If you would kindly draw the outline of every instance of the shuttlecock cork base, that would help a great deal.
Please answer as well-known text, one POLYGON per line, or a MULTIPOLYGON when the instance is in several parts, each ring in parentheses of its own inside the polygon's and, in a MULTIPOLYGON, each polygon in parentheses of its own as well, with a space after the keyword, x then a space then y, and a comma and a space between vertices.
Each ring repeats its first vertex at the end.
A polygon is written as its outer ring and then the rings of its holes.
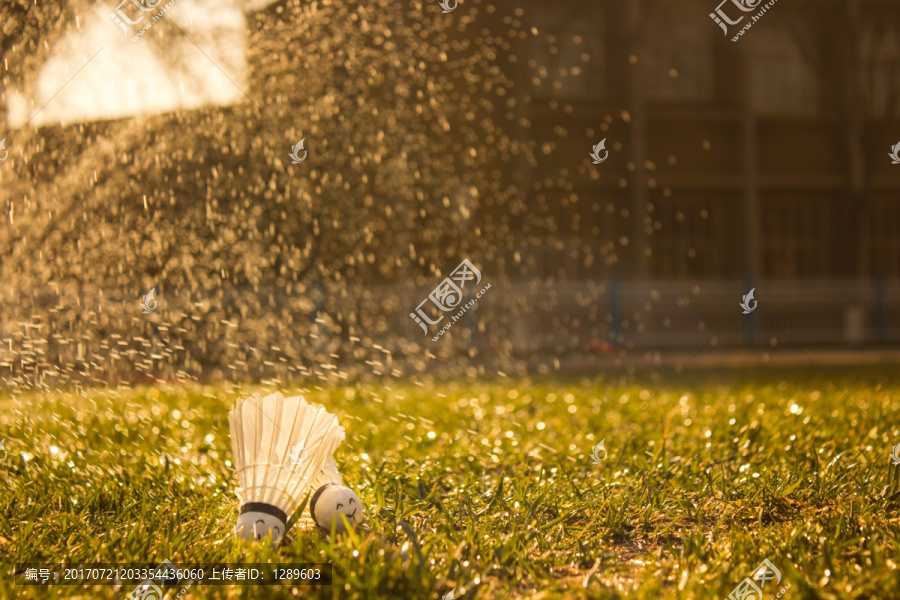
POLYGON ((319 527, 327 531, 334 525, 336 533, 342 533, 347 530, 347 525, 354 527, 362 521, 364 517, 362 504, 358 496, 350 488, 334 483, 329 483, 319 488, 312 497, 310 503, 310 512, 314 520, 319 527))
POLYGON ((286 513, 277 507, 269 504, 261 503, 249 503, 241 506, 239 516, 235 528, 235 537, 247 541, 259 541, 271 534, 273 547, 279 543, 286 529, 287 517, 286 513))
POLYGON ((286 398, 279 392, 261 398, 257 395, 238 400, 229 415, 233 454, 238 484, 235 491, 241 507, 234 533, 239 540, 258 541, 271 535, 273 547, 283 538, 288 521, 304 498, 323 485, 343 482, 332 455, 346 435, 334 416, 321 406, 308 403, 300 396, 286 398))

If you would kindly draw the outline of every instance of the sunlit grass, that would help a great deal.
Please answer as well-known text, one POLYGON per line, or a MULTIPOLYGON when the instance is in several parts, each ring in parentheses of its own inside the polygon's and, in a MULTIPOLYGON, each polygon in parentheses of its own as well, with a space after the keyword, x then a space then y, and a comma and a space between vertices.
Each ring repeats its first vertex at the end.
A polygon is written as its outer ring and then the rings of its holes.
MULTIPOLYGON (((307 397, 338 412, 349 437, 336 454, 342 474, 367 505, 370 518, 359 533, 332 541, 317 532, 295 528, 279 550, 239 545, 230 534, 237 513, 226 412, 236 396, 262 387, 173 386, 1 398, 2 428, 8 456, 0 466, 7 487, 0 496, 0 543, 7 565, 24 562, 189 563, 234 562, 331 562, 336 584, 329 588, 268 588, 273 597, 374 598, 439 598, 454 588, 466 598, 566 597, 723 598, 766 557, 782 572, 789 597, 894 597, 900 588, 897 511, 900 498, 900 467, 890 467, 889 448, 900 442, 898 374, 871 370, 815 372, 789 370, 736 377, 713 373, 680 375, 663 387, 668 376, 641 376, 619 380, 498 380, 463 383, 374 382, 363 388, 305 389, 307 397), (603 438, 609 454, 604 464, 591 465, 590 449, 603 438)), ((2 596, 113 598, 114 588, 14 588, 8 575, 1 582, 2 596)), ((270 597, 260 589, 194 586, 186 597, 270 597)), ((778 593, 770 582, 765 598, 778 593)))

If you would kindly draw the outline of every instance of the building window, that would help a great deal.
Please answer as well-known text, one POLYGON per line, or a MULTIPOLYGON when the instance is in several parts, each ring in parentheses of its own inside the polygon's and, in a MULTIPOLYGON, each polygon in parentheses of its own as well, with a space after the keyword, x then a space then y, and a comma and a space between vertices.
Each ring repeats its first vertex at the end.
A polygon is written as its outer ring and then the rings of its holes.
POLYGON ((717 276, 724 257, 725 216, 734 211, 735 204, 724 203, 712 194, 682 192, 678 198, 657 198, 653 204, 653 210, 648 212, 653 233, 647 240, 653 250, 650 264, 654 276, 663 279, 685 279, 708 278, 717 276))
POLYGON ((604 88, 605 68, 605 55, 602 41, 605 37, 603 14, 598 6, 546 4, 533 5, 530 11, 531 23, 539 33, 532 42, 532 60, 529 66, 537 85, 550 87, 556 96, 572 98, 598 96, 604 88))
POLYGON ((782 279, 824 277, 833 276, 831 270, 831 216, 835 211, 836 202, 814 194, 790 195, 772 193, 762 199, 762 232, 763 271, 766 277, 782 279))
POLYGON ((900 230, 900 205, 897 201, 884 198, 873 202, 872 213, 867 234, 863 238, 863 252, 867 254, 871 274, 876 277, 895 278, 900 276, 900 238, 895 233, 900 230))
POLYGON ((817 110, 819 96, 817 79, 810 62, 790 39, 778 30, 773 30, 755 26, 744 39, 749 42, 752 84, 751 88, 753 107, 759 111, 792 111, 813 112, 817 110))
POLYGON ((685 21, 674 17, 670 19, 655 20, 647 25, 646 34, 647 43, 643 69, 645 86, 645 93, 655 101, 702 101, 710 99, 712 90, 712 70, 709 32, 705 22, 698 20, 685 21))
POLYGON ((859 36, 861 67, 858 74, 860 89, 868 92, 869 109, 873 115, 881 117, 890 116, 893 111, 897 111, 900 98, 900 41, 896 32, 892 29, 877 32, 872 26, 863 30, 859 36))

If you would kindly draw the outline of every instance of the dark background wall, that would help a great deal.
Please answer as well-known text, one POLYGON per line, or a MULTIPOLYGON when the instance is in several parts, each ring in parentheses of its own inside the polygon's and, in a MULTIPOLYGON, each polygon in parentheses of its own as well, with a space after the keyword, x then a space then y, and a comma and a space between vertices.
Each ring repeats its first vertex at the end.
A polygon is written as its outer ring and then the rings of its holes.
MULTIPOLYGON (((716 2, 639 0, 628 2, 529 2, 520 20, 541 32, 513 43, 521 59, 508 72, 514 77, 536 83, 535 101, 523 111, 537 140, 560 123, 608 137, 607 147, 616 147, 609 162, 593 176, 577 176, 573 185, 579 205, 558 206, 556 238, 571 245, 615 243, 621 236, 629 237, 630 256, 618 264, 617 277, 790 279, 900 276, 900 170, 887 155, 900 138, 900 2, 778 2, 735 43, 709 17, 716 2), (630 212, 627 219, 609 219, 624 210, 630 212), (597 128, 611 115, 607 130, 597 128)), ((578 164, 583 148, 575 143, 551 160, 538 160, 530 179, 540 182, 562 164, 578 164)), ((539 200, 561 191, 552 185, 531 195, 539 200)), ((723 8, 734 18, 742 14, 729 4, 723 8)))
MULTIPOLYGON (((245 73, 237 103, 79 122, 36 122, 17 128, 0 116, 10 158, 0 166, 0 273, 0 367, 7 381, 37 371, 104 378, 115 372, 294 376, 323 361, 369 366, 391 354, 391 364, 422 368, 429 353, 449 357, 498 356, 496 348, 520 355, 556 355, 704 346, 775 345, 786 338, 807 344, 896 343, 900 338, 900 169, 887 155, 900 138, 900 2, 780 0, 735 43, 709 17, 717 2, 656 0, 464 2, 447 15, 433 1, 303 2, 280 0, 245 14, 245 73), (408 315, 463 258, 470 259, 493 285, 490 298, 479 302, 480 316, 433 346, 408 315), (761 309, 745 320, 736 304, 755 286, 761 309), (304 136, 311 156, 301 165, 291 165, 286 154, 304 136), (160 296, 160 309, 145 316, 138 302, 153 287, 160 296), (610 158, 594 166, 588 153, 603 138, 610 158)), ((1 5, 4 102, 17 90, 41 105, 35 77, 100 6, 102 24, 118 34, 104 3, 41 4, 21 0, 1 5)), ((184 30, 163 19, 140 45, 173 71, 194 60, 215 70, 215 30, 184 30)), ((104 53, 54 96, 64 100, 89 75, 117 84, 125 69, 103 71, 104 53)))

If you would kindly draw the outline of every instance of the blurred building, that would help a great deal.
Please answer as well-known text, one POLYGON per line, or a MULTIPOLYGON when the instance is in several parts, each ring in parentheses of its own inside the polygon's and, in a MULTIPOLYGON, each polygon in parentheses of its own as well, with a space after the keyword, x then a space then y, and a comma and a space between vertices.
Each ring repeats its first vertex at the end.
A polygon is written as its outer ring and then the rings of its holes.
POLYGON ((25 66, 5 73, 11 123, 28 122, 3 171, 9 227, 0 230, 1 267, 21 277, 1 287, 9 314, 0 323, 0 367, 42 369, 69 364, 72 372, 237 369, 259 375, 281 368, 293 376, 325 354, 370 363, 391 347, 416 360, 420 350, 494 355, 499 344, 522 356, 713 346, 900 343, 900 169, 887 155, 900 140, 900 2, 883 0, 779 0, 756 21, 735 7, 759 0, 562 0, 558 2, 464 0, 448 15, 432 0, 303 3, 290 0, 203 1, 183 2, 138 45, 125 38, 104 5, 10 4, 0 9, 11 26, 10 64, 25 66), (462 258, 471 258, 494 288, 436 347, 409 315, 462 258), (311 161, 291 170, 287 151, 309 135, 311 161), (165 306, 145 319, 137 300, 153 287, 165 306), (761 310, 744 315, 737 303, 754 286, 761 310), (588 152, 604 138, 609 160, 593 165, 588 152), (723 29, 710 15, 720 10, 740 21, 723 29), (71 84, 70 64, 86 64, 71 84), (44 24, 45 35, 33 36, 32 21, 44 24))
MULTIPOLYGON (((735 42, 731 38, 758 12, 742 13, 728 0, 628 0, 563 1, 551 3, 528 0, 520 10, 494 16, 510 27, 521 21, 533 34, 512 44, 521 58, 507 73, 535 85, 533 103, 524 105, 539 148, 540 134, 564 126, 576 142, 533 169, 533 195, 556 206, 557 248, 611 245, 618 255, 617 265, 587 264, 576 258, 565 264, 570 281, 580 267, 584 279, 608 274, 609 267, 622 279, 725 279, 900 278, 900 166, 893 165, 888 153, 900 139, 900 3, 887 1, 777 2, 735 42), (593 129, 593 144, 606 136, 611 159, 592 170, 576 170, 591 149, 579 134, 593 129), (710 16, 718 6, 733 18, 747 16, 726 35, 710 16), (572 188, 549 181, 563 164, 574 172, 572 188), (578 195, 578 203, 566 201, 571 193, 578 195)), ((566 261, 564 250, 535 249, 537 260, 552 269, 566 261)))

